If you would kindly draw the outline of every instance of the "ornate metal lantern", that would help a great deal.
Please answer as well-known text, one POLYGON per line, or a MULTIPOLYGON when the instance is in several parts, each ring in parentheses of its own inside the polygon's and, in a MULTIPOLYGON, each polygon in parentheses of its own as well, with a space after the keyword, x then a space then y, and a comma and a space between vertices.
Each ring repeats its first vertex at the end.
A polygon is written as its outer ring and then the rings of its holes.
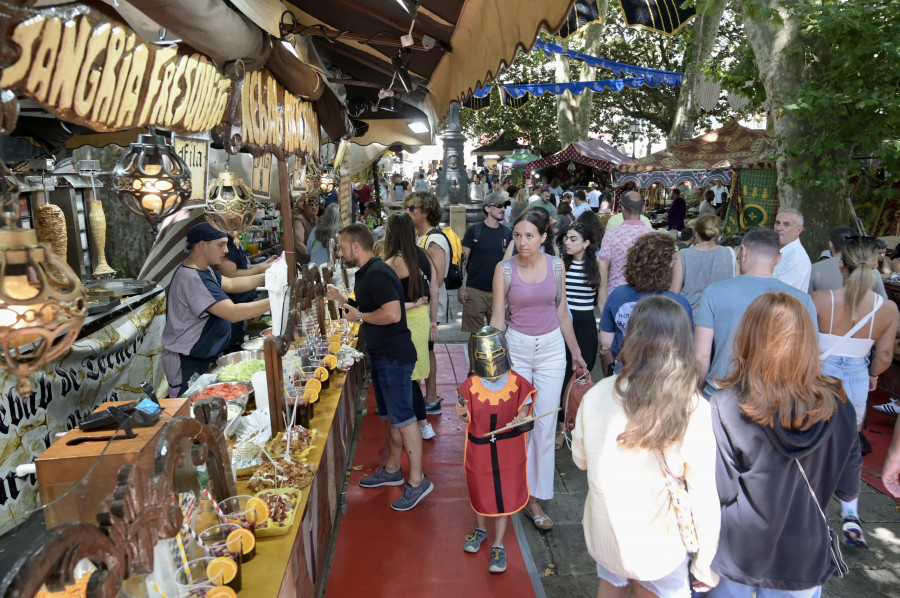
POLYGON ((2 226, 0 230, 0 352, 0 368, 6 369, 20 378, 16 388, 23 397, 31 392, 31 383, 27 378, 43 364, 57 358, 71 346, 80 331, 86 314, 87 300, 83 286, 68 265, 56 258, 48 244, 39 244, 35 230, 18 228, 19 207, 18 184, 0 159, 0 201, 2 205, 2 226))
POLYGON ((235 237, 251 224, 255 216, 256 204, 251 189, 234 172, 230 171, 226 164, 226 169, 215 178, 207 191, 206 209, 204 213, 207 220, 213 227, 235 237))
POLYGON ((155 236, 159 223, 166 217, 176 212, 191 195, 190 171, 186 164, 176 153, 163 136, 154 134, 142 134, 119 159, 113 171, 113 186, 120 200, 132 211, 149 221, 155 236))
POLYGON ((321 195, 326 196, 330 194, 340 183, 340 175, 338 171, 334 166, 328 165, 323 167, 319 176, 319 191, 321 195))

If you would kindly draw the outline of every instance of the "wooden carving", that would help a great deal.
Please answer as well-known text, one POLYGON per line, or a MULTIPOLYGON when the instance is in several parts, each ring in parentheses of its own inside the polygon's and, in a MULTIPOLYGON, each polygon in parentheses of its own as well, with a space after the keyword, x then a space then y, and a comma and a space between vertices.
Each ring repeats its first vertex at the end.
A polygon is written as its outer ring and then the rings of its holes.
POLYGON ((208 131, 221 120, 232 84, 206 56, 176 46, 160 47, 141 38, 112 12, 104 12, 81 3, 40 9, 5 6, 0 12, 0 52, 3 67, 0 71, 0 87, 23 93, 59 118, 105 132, 155 125, 183 134, 208 131))
POLYGON ((301 99, 287 92, 266 68, 244 74, 242 66, 239 71, 229 71, 229 77, 243 76, 240 81, 236 81, 226 104, 226 114, 212 132, 213 139, 222 143, 230 154, 247 151, 256 157, 269 152, 280 161, 286 160, 289 155, 317 157, 320 143, 318 122, 313 103, 301 99))
POLYGON ((175 417, 165 425, 158 445, 155 472, 149 476, 133 464, 120 468, 112 503, 108 512, 98 514, 99 527, 83 523, 64 524, 44 533, 32 546, 25 550, 15 565, 0 582, 0 598, 31 598, 45 582, 63 586, 75 582, 75 565, 82 559, 88 559, 101 568, 91 574, 87 588, 87 598, 113 598, 117 596, 124 580, 132 573, 152 573, 154 565, 153 556, 155 546, 159 540, 174 537, 182 526, 182 512, 173 499, 175 493, 173 481, 177 466, 190 458, 195 465, 206 463, 210 481, 210 490, 217 501, 236 494, 223 434, 226 418, 225 403, 220 397, 199 401, 208 426, 193 418, 175 417))

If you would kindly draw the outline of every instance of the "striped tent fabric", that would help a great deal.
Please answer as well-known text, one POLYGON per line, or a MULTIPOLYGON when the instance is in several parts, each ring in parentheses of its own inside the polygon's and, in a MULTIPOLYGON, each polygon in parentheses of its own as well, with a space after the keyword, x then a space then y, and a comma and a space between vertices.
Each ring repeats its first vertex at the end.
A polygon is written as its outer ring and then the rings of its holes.
POLYGON ((196 224, 205 221, 203 204, 182 209, 163 221, 162 225, 139 274, 139 280, 151 280, 167 289, 176 268, 186 257, 184 250, 188 231, 196 224))
POLYGON ((684 0, 619 0, 626 23, 630 26, 642 28, 667 35, 673 34, 690 21, 696 14, 696 7, 681 8, 684 0))

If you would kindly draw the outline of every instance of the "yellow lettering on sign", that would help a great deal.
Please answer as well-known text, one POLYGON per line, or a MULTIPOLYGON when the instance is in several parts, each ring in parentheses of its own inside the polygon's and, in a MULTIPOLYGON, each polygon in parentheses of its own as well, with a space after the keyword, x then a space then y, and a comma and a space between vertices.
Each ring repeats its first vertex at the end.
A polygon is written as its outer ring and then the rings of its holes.
POLYGON ((111 26, 106 22, 96 27, 88 43, 75 91, 73 109, 78 116, 85 117, 89 113, 98 90, 99 71, 93 66, 99 54, 104 50, 110 34, 111 26))
POLYGON ((131 54, 132 64, 125 83, 117 117, 114 122, 116 127, 134 125, 139 105, 146 67, 149 57, 149 51, 146 45, 140 43, 131 54))
POLYGON ((120 27, 116 26, 112 29, 107 46, 107 50, 97 95, 93 105, 92 120, 105 122, 109 116, 114 97, 117 71, 116 67, 124 52, 126 32, 120 27))
POLYGON ((107 122, 115 121, 119 113, 122 100, 133 57, 132 51, 137 36, 132 33, 127 36, 125 41, 124 54, 121 60, 121 64, 116 75, 116 87, 113 97, 114 99, 108 117, 107 122))
POLYGON ((51 79, 56 61, 60 41, 61 25, 59 19, 50 19, 44 28, 38 49, 35 54, 27 82, 26 87, 34 96, 37 101, 43 102, 50 89, 51 79))
POLYGON ((142 97, 143 105, 139 118, 139 122, 144 123, 149 123, 154 122, 150 119, 151 109, 155 114, 156 108, 154 101, 159 93, 163 71, 168 62, 172 60, 177 53, 177 49, 173 47, 166 48, 157 48, 152 57, 152 65, 148 71, 149 87, 146 94, 142 97))
POLYGON ((22 80, 26 75, 32 64, 32 46, 43 28, 45 21, 43 16, 38 15, 25 21, 16 27, 11 38, 21 47, 21 53, 18 60, 13 64, 0 70, 0 87, 9 87, 22 80))
POLYGON ((179 122, 183 116, 186 109, 186 96, 187 90, 185 86, 184 76, 190 60, 190 56, 183 56, 178 60, 172 85, 172 89, 169 95, 169 103, 167 110, 172 116, 173 122, 179 122))
POLYGON ((74 75, 80 66, 80 58, 84 55, 91 32, 91 27, 86 18, 80 17, 74 21, 67 21, 63 27, 62 39, 57 60, 56 76, 51 80, 50 90, 46 100, 47 104, 54 105, 63 110, 71 108, 77 79, 74 75))

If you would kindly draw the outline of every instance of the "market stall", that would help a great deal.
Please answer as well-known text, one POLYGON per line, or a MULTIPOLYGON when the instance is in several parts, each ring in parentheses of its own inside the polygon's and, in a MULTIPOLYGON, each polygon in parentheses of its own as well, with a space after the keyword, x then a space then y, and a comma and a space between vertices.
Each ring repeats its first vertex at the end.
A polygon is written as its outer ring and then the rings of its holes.
POLYGON ((586 140, 572 143, 558 153, 530 162, 525 166, 526 172, 533 173, 556 166, 542 175, 541 180, 548 181, 558 177, 560 181, 570 181, 570 186, 586 186, 592 182, 596 182, 602 187, 611 180, 611 173, 619 165, 629 162, 631 158, 610 145, 600 140, 586 140))
MULTIPOLYGON (((49 153, 63 154, 73 147, 102 148, 98 165, 90 155, 72 165, 72 188, 87 189, 66 208, 52 209, 43 175, 20 201, 15 183, 26 167, 6 168, 7 157, 0 156, 4 264, 17 270, 0 270, 0 328, 5 406, 0 403, 0 423, 10 421, 2 450, 9 498, 0 527, 0 561, 3 565, 0 596, 34 596, 63 590, 72 595, 229 596, 314 596, 320 587, 357 411, 356 401, 364 372, 356 326, 342 320, 324 298, 325 283, 352 288, 346 269, 298 267, 294 252, 291 215, 294 195, 317 198, 338 190, 342 224, 350 221, 349 161, 339 157, 345 141, 373 129, 348 118, 343 86, 377 90, 378 101, 403 87, 430 125, 466 90, 459 77, 483 78, 535 38, 542 25, 560 26, 571 3, 567 0, 510 2, 492 7, 502 12, 521 4, 521 16, 507 23, 510 35, 483 45, 469 42, 491 26, 478 14, 485 4, 471 0, 449 9, 441 1, 424 0, 400 26, 399 5, 385 0, 376 8, 347 0, 334 4, 198 1, 163 3, 142 0, 128 3, 6 4, 0 14, 3 66, 0 76, 0 133, 31 139, 49 153), (220 356, 213 370, 185 382, 187 390, 168 400, 159 361, 167 279, 183 258, 184 231, 202 220, 234 238, 255 220, 254 197, 268 198, 281 212, 270 225, 283 247, 276 279, 265 281, 271 309, 271 335, 248 340, 262 346, 220 356), (102 269, 104 250, 111 257, 142 253, 139 271, 152 288, 109 308, 95 320, 85 317, 96 296, 80 278, 112 276, 102 269), (333 39, 322 21, 361 26, 399 28, 415 41, 388 40, 386 54, 367 46, 379 35, 333 39), (149 226, 152 245, 144 248, 134 230, 149 226), (80 242, 67 260, 63 232, 80 242), (252 156, 252 167, 242 173, 237 163, 241 154, 252 156), (332 163, 320 163, 323 145, 332 145, 332 163), (193 558, 204 559, 202 569, 192 569, 193 558), (17 441, 23 450, 9 455, 17 441)), ((55 176, 56 165, 27 164, 28 173, 39 167, 55 176)), ((409 122, 398 117, 380 139, 409 122)))
POLYGON ((695 188, 708 186, 713 180, 721 180, 729 189, 729 204, 725 219, 725 235, 729 236, 737 231, 758 226, 772 226, 777 208, 777 175, 775 169, 775 142, 766 130, 745 128, 736 121, 732 121, 719 128, 639 159, 617 166, 613 182, 619 189, 629 182, 634 182, 640 189, 647 189, 656 184, 669 189, 688 183, 695 188))

